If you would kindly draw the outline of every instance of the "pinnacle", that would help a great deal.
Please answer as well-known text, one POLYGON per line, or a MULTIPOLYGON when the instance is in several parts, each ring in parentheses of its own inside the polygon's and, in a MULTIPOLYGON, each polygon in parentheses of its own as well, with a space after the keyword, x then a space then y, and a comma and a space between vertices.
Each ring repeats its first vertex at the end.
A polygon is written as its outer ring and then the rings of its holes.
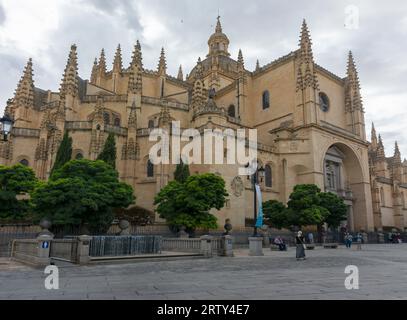
POLYGON ((166 65, 165 52, 163 47, 162 47, 159 60, 158 68, 158 72, 161 73, 165 74, 166 70, 166 65))
POLYGON ((102 48, 99 60, 99 68, 102 72, 106 72, 106 60, 105 55, 104 48, 102 48))
POLYGON ((243 58, 242 51, 243 50, 239 49, 238 58, 238 63, 242 65, 244 64, 244 60, 243 58))
POLYGON ((141 46, 139 40, 137 40, 135 45, 134 48, 133 54, 132 56, 132 60, 130 66, 132 67, 136 65, 137 65, 140 67, 142 67, 142 59, 141 46))
POLYGON ((177 78, 179 80, 183 80, 183 74, 182 65, 180 65, 179 68, 177 78))
POLYGON ((255 69, 257 72, 260 68, 259 60, 257 59, 256 63, 256 67, 255 69))
POLYGON ((115 54, 113 65, 114 67, 112 68, 119 70, 123 69, 122 68, 122 63, 121 48, 119 43, 115 54))
POLYGON ((220 20, 220 16, 218 16, 217 19, 217 24, 215 30, 216 33, 222 33, 222 28, 220 20))

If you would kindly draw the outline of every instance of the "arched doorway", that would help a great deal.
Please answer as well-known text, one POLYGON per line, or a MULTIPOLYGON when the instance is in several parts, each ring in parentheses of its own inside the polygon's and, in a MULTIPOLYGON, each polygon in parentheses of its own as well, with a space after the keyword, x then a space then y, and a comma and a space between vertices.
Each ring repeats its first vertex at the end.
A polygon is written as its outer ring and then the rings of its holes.
POLYGON ((360 157, 354 149, 343 143, 336 143, 329 146, 326 151, 323 158, 322 165, 324 177, 324 191, 335 193, 343 199, 348 208, 348 215, 347 220, 343 222, 342 227, 346 227, 350 231, 370 230, 373 226, 372 202, 368 168, 368 163, 363 162, 362 150, 360 157))

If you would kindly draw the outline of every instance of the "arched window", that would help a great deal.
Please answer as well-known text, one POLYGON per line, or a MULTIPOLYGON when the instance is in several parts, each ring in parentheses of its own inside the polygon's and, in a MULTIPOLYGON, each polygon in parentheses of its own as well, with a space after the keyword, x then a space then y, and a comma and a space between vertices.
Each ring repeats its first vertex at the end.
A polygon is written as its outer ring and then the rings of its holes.
POLYGON ((105 125, 107 124, 108 126, 110 123, 110 117, 109 113, 105 112, 103 115, 103 117, 105 125))
POLYGON ((323 112, 327 112, 329 110, 330 106, 329 98, 328 97, 324 92, 320 92, 319 94, 319 98, 320 108, 323 112))
POLYGON ((381 206, 383 206, 384 208, 385 204, 385 195, 383 187, 381 187, 380 190, 380 196, 381 206))
POLYGON ((263 92, 262 97, 262 104, 263 110, 266 109, 270 107, 270 95, 268 90, 267 90, 263 92))
POLYGON ((98 124, 97 123, 96 130, 101 130, 101 126, 98 124))
POLYGON ((154 177, 154 166, 150 160, 148 160, 147 163, 147 177, 154 177))
POLYGON ((120 118, 116 117, 114 119, 114 126, 120 127, 120 118))
POLYGON ((266 187, 270 187, 271 189, 272 185, 272 169, 270 165, 266 165, 265 168, 265 185, 266 187))
POLYGON ((148 123, 148 128, 154 128, 154 120, 149 120, 148 123))
POLYGON ((79 152, 75 155, 75 159, 78 160, 83 159, 83 154, 80 152, 79 152))
POLYGON ((228 108, 228 116, 235 118, 236 114, 235 113, 235 107, 232 103, 228 108))
POLYGON ((29 161, 27 159, 23 159, 19 161, 19 163, 25 166, 29 166, 29 161))

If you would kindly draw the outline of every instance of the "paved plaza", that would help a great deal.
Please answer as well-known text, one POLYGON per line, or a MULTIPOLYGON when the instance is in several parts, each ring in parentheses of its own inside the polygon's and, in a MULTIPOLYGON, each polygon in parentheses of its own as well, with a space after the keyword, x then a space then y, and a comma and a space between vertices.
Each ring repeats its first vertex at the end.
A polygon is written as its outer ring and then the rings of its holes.
POLYGON ((307 261, 295 261, 295 248, 289 248, 289 252, 277 252, 264 249, 265 257, 249 257, 247 249, 235 250, 235 258, 216 257, 209 259, 200 259, 142 262, 85 266, 59 265, 59 290, 46 290, 44 286, 45 273, 40 269, 35 269, 4 259, 0 261, 0 299, 160 299, 208 299, 212 300, 229 299, 407 299, 407 244, 391 244, 375 245, 364 245, 363 251, 349 250, 342 246, 337 249, 318 249, 307 251, 307 261), (347 290, 344 285, 346 274, 344 273, 346 265, 356 265, 359 269, 359 290, 347 290))

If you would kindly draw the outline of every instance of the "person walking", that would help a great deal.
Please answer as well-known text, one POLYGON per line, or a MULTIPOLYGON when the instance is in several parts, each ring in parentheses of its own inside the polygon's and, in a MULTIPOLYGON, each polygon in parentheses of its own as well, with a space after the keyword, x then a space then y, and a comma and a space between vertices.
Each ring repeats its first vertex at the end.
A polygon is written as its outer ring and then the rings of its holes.
POLYGON ((351 247, 353 240, 353 236, 349 233, 347 233, 345 241, 346 245, 347 248, 351 248, 351 247))
POLYGON ((314 242, 314 236, 312 232, 309 232, 308 235, 308 240, 309 244, 313 244, 314 242))
POLYGON ((305 260, 306 259, 305 254, 305 245, 304 238, 302 234, 302 231, 298 231, 297 235, 295 239, 296 243, 296 257, 297 261, 301 259, 305 260))
POLYGON ((359 251, 362 250, 362 245, 363 237, 361 233, 359 232, 356 237, 357 246, 357 250, 359 251))

